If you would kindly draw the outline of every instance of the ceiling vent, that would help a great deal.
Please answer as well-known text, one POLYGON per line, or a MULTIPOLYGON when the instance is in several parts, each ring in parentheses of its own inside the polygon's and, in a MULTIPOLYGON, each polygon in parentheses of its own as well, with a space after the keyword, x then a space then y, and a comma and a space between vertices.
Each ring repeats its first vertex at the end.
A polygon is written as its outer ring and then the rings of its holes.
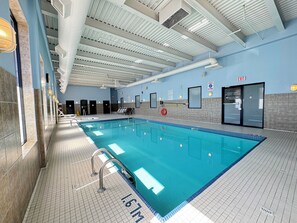
POLYGON ((55 46, 55 51, 61 58, 65 58, 66 56, 66 52, 62 47, 61 49, 60 45, 56 45, 58 46, 55 46))
POLYGON ((71 0, 51 0, 51 4, 56 10, 63 18, 67 18, 70 15, 71 11, 71 0))
POLYGON ((170 28, 177 24, 178 23, 188 15, 191 13, 191 7, 188 5, 182 0, 173 0, 168 4, 160 11, 159 16, 159 22, 164 26, 168 28, 170 28))

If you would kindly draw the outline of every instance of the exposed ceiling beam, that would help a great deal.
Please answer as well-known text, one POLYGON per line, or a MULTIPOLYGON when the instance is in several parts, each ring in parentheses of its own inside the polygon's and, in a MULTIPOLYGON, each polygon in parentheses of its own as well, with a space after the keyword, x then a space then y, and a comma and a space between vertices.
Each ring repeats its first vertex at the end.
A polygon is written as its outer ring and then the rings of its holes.
POLYGON ((139 76, 132 76, 127 74, 124 74, 108 73, 100 71, 101 72, 94 72, 94 70, 88 69, 82 69, 84 70, 78 69, 72 69, 72 73, 79 73, 84 74, 86 73, 90 75, 97 76, 102 76, 111 78, 116 79, 122 78, 126 80, 135 81, 136 79, 136 77, 138 78, 139 76))
POLYGON ((50 3, 45 0, 41 0, 41 8, 42 14, 46 15, 51 17, 58 18, 57 12, 50 3))
MULTIPOLYGON (((119 73, 111 72, 105 72, 101 70, 94 69, 86 67, 82 68, 83 67, 78 67, 77 69, 76 67, 72 69, 72 73, 80 74, 83 75, 88 75, 96 77, 106 77, 114 79, 123 79, 128 80, 132 82, 136 80, 136 78, 139 78, 139 76, 134 76, 130 74, 119 73)), ((57 71, 57 68, 54 70, 57 71)))
POLYGON ((103 85, 106 87, 116 88, 119 87, 124 87, 122 86, 115 86, 114 84, 106 83, 96 83, 93 81, 88 81, 80 82, 82 81, 73 80, 72 82, 70 79, 68 84, 71 85, 89 86, 100 87, 103 85))
POLYGON ((86 45, 92 47, 101 49, 117 53, 130 56, 135 58, 149 61, 154 62, 158 64, 163 64, 169 66, 175 67, 175 63, 173 62, 167 61, 159 58, 153 57, 139 53, 128 50, 114 46, 105 44, 100 42, 97 42, 95 41, 82 38, 80 42, 81 44, 86 45))
POLYGON ((50 38, 54 39, 58 39, 58 31, 54 29, 46 28, 47 37, 50 38))
POLYGON ((87 17, 85 25, 94 30, 99 30, 109 34, 111 34, 117 37, 140 44, 156 49, 158 49, 175 56, 189 60, 191 60, 194 58, 190 55, 174 49, 172 48, 166 47, 162 45, 144 38, 134 34, 127 32, 123 30, 107 24, 103 22, 94 19, 88 18, 87 17))
POLYGON ((71 75, 70 80, 79 79, 83 81, 87 80, 100 81, 113 82, 113 84, 115 80, 117 80, 121 82, 128 83, 132 83, 133 81, 121 79, 112 78, 100 76, 99 77, 93 76, 86 74, 82 75, 84 74, 71 73, 71 75))
MULTIPOLYGON (((152 21, 159 25, 159 17, 157 13, 140 2, 139 2, 135 0, 126 0, 124 6, 126 9, 132 11, 142 17, 143 17, 144 14, 152 23, 152 21)), ((185 35, 200 45, 211 51, 217 51, 217 46, 207 40, 206 40, 195 34, 188 31, 184 28, 181 26, 177 24, 171 29, 183 35, 185 35)))
POLYGON ((100 76, 92 74, 86 73, 73 73, 72 72, 70 80, 73 77, 79 77, 84 79, 87 78, 92 78, 100 80, 101 79, 116 80, 123 81, 129 83, 135 82, 136 80, 137 79, 130 80, 132 79, 127 79, 119 77, 114 77, 107 75, 109 76, 100 75, 100 76))
POLYGON ((75 65, 82 65, 90 67, 106 69, 106 70, 119 71, 125 72, 128 73, 138 74, 140 76, 146 75, 150 75, 150 73, 145 71, 132 69, 128 68, 113 66, 112 65, 100 64, 94 62, 79 60, 76 59, 74 62, 75 65))
POLYGON ((245 47, 245 35, 235 26, 230 22, 215 8, 207 1, 203 0, 185 0, 189 5, 214 24, 222 30, 228 35, 235 41, 241 45, 245 47))
POLYGON ((74 64, 73 69, 74 70, 84 71, 88 71, 94 73, 110 75, 121 76, 125 77, 134 78, 138 77, 147 76, 145 75, 135 74, 130 72, 126 72, 110 70, 102 69, 103 68, 86 67, 78 64, 74 64))
MULTIPOLYGON (((133 62, 125 60, 115 58, 106 56, 104 55, 100 55, 83 51, 79 51, 78 49, 76 56, 84 58, 90 58, 99 61, 103 62, 107 62, 114 63, 120 66, 123 65, 129 66, 133 66, 133 67, 149 71, 156 71, 161 72, 162 70, 162 68, 157 67, 149 65, 138 63, 133 62)), ((49 44, 49 48, 52 53, 56 54, 55 50, 55 46, 53 44, 49 44)))
POLYGON ((154 66, 138 63, 128 61, 120 59, 110 57, 102 55, 99 55, 87 52, 79 51, 77 51, 77 56, 83 57, 85 58, 89 58, 100 61, 107 62, 115 63, 119 65, 122 65, 133 66, 136 68, 142 69, 150 71, 156 71, 161 72, 162 70, 163 69, 155 66, 154 66))
POLYGON ((183 35, 184 35, 193 40, 197 42, 201 45, 202 45, 210 50, 210 51, 217 52, 217 46, 205 39, 191 32, 190 32, 186 29, 180 25, 175 25, 172 29, 178 32, 183 35))
POLYGON ((279 31, 283 31, 285 30, 285 26, 284 25, 278 9, 276 4, 275 0, 264 0, 268 10, 272 18, 274 24, 279 31))
POLYGON ((54 61, 59 62, 59 57, 60 56, 56 55, 51 54, 51 57, 52 61, 53 61, 56 62, 54 61))
MULTIPOLYGON (((168 61, 162 59, 149 56, 139 53, 131 51, 117 47, 109 45, 99 42, 82 38, 80 42, 81 45, 86 45, 84 46, 92 47, 98 49, 98 48, 101 49, 117 53, 124 55, 130 56, 135 58, 149 61, 154 62, 158 64, 163 64, 165 65, 174 67, 176 63, 168 61)), ((48 38, 58 39, 58 31, 56 30, 47 28, 47 34, 48 38)))

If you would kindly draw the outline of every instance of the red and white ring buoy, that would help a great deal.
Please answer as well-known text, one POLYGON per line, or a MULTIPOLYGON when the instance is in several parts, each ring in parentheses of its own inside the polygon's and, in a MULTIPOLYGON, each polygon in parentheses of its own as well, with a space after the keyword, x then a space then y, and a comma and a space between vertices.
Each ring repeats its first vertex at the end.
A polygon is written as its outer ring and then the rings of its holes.
POLYGON ((166 116, 167 114, 167 109, 166 108, 162 108, 160 112, 160 113, 162 116, 166 116))

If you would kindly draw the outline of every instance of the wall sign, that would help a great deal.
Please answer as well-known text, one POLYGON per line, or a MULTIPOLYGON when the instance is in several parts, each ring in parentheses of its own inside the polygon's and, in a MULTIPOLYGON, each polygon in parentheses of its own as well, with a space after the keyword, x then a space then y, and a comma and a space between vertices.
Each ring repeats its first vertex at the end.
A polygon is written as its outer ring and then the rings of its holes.
POLYGON ((208 91, 213 91, 214 89, 214 82, 208 82, 208 91))
POLYGON ((238 76, 237 79, 238 82, 243 81, 247 80, 246 79, 246 76, 238 76))

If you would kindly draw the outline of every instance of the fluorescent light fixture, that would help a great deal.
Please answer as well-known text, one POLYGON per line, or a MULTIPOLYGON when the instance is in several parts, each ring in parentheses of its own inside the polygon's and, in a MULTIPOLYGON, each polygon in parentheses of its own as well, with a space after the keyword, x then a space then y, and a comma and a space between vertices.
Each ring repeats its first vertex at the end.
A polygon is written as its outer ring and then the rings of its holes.
POLYGON ((203 20, 195 24, 188 29, 191 33, 192 32, 197 31, 197 30, 202 28, 208 24, 209 24, 209 21, 207 19, 203 19, 203 20))
POLYGON ((171 46, 167 43, 164 43, 163 46, 167 47, 171 46))
POLYGON ((162 53, 165 51, 160 50, 155 51, 157 52, 162 53))
POLYGON ((93 132, 96 136, 100 136, 105 135, 100 131, 93 131, 93 132))
POLYGON ((117 155, 119 155, 125 152, 124 150, 115 143, 111 144, 107 146, 114 151, 117 155))
POLYGON ((190 38, 184 35, 182 35, 181 38, 186 39, 190 38))
POLYGON ((144 61, 140 59, 137 59, 137 60, 133 62, 138 63, 142 63, 144 61))
POLYGON ((147 189, 152 190, 156 195, 161 192, 164 188, 164 186, 149 173, 143 168, 137 169, 139 170, 134 171, 134 173, 144 185, 147 189))

